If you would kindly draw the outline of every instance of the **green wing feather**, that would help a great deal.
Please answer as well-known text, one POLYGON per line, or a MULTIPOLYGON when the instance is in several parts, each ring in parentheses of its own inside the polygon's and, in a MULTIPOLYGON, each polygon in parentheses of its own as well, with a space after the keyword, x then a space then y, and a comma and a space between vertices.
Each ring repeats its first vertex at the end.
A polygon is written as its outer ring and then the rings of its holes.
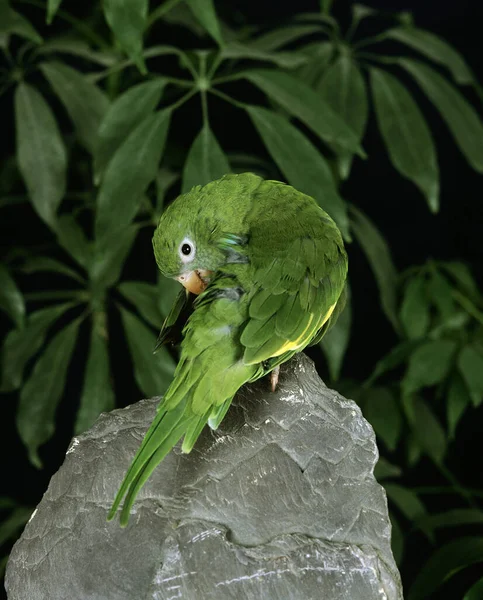
POLYGON ((242 349, 238 342, 240 326, 247 320, 247 302, 240 297, 237 281, 231 277, 227 278, 220 274, 195 302, 195 310, 189 318, 183 332, 184 338, 181 347, 181 356, 171 384, 158 408, 158 412, 145 437, 126 475, 107 518, 112 520, 124 497, 120 521, 123 527, 127 524, 130 511, 137 494, 157 466, 184 435, 182 452, 190 452, 206 423, 210 420, 217 426, 228 409, 232 399, 236 392, 244 383, 257 376, 259 366, 244 364, 242 349))
POLYGON ((168 342, 175 342, 177 337, 176 333, 182 329, 188 317, 192 310, 191 305, 194 299, 195 295, 190 293, 182 287, 173 304, 169 313, 164 321, 155 345, 154 352, 159 349, 160 346, 168 342))

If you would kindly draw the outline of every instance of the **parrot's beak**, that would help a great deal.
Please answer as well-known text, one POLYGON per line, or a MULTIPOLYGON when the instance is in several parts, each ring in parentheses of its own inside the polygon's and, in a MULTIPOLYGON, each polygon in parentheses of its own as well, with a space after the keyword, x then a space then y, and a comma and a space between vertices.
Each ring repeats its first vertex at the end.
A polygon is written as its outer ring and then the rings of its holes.
POLYGON ((205 290, 209 282, 209 277, 212 273, 211 271, 198 269, 190 272, 184 273, 176 278, 188 291, 196 295, 198 295, 205 290))

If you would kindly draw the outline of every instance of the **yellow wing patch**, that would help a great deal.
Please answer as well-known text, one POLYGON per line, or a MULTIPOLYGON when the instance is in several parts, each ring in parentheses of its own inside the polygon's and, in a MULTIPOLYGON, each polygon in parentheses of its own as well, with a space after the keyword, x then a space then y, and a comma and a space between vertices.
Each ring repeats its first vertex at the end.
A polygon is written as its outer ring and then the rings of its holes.
MULTIPOLYGON (((307 341, 307 333, 313 320, 314 313, 310 313, 310 318, 306 327, 300 336, 295 340, 288 340, 271 356, 276 357, 281 355, 288 351, 294 350, 299 348, 303 346, 307 341)), ((336 301, 329 309, 325 315, 322 319, 320 323, 317 323, 315 330, 320 329, 326 322, 330 317, 337 303, 336 301)), ((311 331, 310 337, 316 331, 311 331)))

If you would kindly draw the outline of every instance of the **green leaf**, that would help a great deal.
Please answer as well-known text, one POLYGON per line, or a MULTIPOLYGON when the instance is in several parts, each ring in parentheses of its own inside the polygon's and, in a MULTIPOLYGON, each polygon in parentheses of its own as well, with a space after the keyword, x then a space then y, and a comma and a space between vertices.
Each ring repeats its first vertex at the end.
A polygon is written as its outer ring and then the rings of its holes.
POLYGON ((109 106, 109 101, 106 95, 93 83, 88 80, 84 75, 68 66, 57 62, 50 62, 40 65, 41 70, 64 105, 75 126, 79 139, 89 152, 93 155, 96 145, 99 126, 109 106))
POLYGON ((429 294, 432 302, 437 308, 442 320, 446 321, 454 317, 455 311, 455 307, 452 295, 452 288, 447 279, 438 270, 433 270, 431 273, 428 289, 429 294))
POLYGON ((32 86, 22 82, 18 86, 15 93, 15 111, 17 146, 17 158, 19 169, 25 181, 30 198, 37 213, 49 226, 53 227, 56 217, 56 211, 65 193, 67 160, 65 148, 54 116, 50 108, 41 95, 32 86))
POLYGON ((398 275, 392 260, 389 248, 386 242, 378 230, 365 214, 351 205, 350 210, 352 218, 351 221, 351 227, 367 258, 376 279, 380 295, 382 308, 384 312, 396 331, 399 331, 399 323, 397 313, 397 287, 398 275))
POLYGON ((268 52, 273 51, 305 36, 321 32, 321 24, 296 24, 289 26, 275 29, 259 36, 250 42, 250 47, 255 48, 259 50, 268 52))
POLYGON ((458 146, 469 164, 479 173, 483 173, 483 145, 480 141, 483 137, 483 123, 475 110, 458 91, 433 69, 417 61, 406 59, 399 59, 398 63, 411 74, 440 113, 446 123, 458 146))
MULTIPOLYGON (((365 82, 359 69, 353 60, 347 54, 342 54, 329 68, 317 88, 323 98, 331 108, 354 132, 359 143, 362 139, 368 118, 368 103, 365 82)), ((352 160, 352 153, 343 149, 337 151, 340 176, 344 179, 348 178, 352 160)))
POLYGON ((381 481, 388 478, 401 477, 402 471, 400 467, 391 463, 383 457, 380 456, 376 465, 374 469, 374 475, 377 480, 381 481))
POLYGON ((347 239, 349 235, 348 221, 346 205, 337 192, 330 168, 324 158, 306 137, 286 119, 276 113, 260 107, 248 106, 247 111, 272 157, 290 184, 300 191, 313 197, 326 212, 334 219, 347 239))
POLYGON ((415 27, 397 27, 386 32, 386 37, 400 42, 420 52, 431 60, 449 69, 456 82, 463 85, 473 83, 473 77, 462 56, 444 40, 432 33, 415 27))
POLYGON ((117 230, 97 241, 93 258, 90 270, 90 277, 94 286, 104 289, 114 285, 118 281, 126 259, 129 253, 138 231, 137 226, 131 225, 121 230, 117 230))
POLYGON ((170 169, 165 167, 161 167, 158 171, 156 178, 156 213, 159 217, 163 211, 165 197, 167 192, 172 185, 177 182, 180 177, 179 173, 170 169))
POLYGON ((378 15, 378 11, 374 9, 358 3, 352 6, 352 12, 354 20, 358 22, 365 18, 378 15))
POLYGON ((449 372, 457 346, 455 341, 449 340, 433 340, 420 345, 411 355, 409 361, 408 368, 402 382, 403 393, 408 395, 418 391, 422 388, 435 385, 443 381, 449 372))
POLYGON ((223 43, 220 28, 214 5, 213 0, 186 0, 186 1, 197 20, 198 20, 205 29, 218 44, 222 47, 223 43))
POLYGON ((166 80, 158 76, 157 78, 141 83, 130 88, 116 99, 107 110, 98 130, 98 141, 95 151, 94 160, 95 182, 99 183, 104 172, 113 155, 136 126, 140 124, 156 107, 159 102, 166 84, 166 80))
POLYGON ((301 67, 297 71, 294 75, 299 78, 311 87, 317 87, 322 78, 325 74, 331 59, 334 53, 334 43, 328 42, 316 42, 303 47, 298 52, 307 57, 306 63, 301 67))
POLYGON ((439 172, 435 148, 430 131, 419 108, 405 87, 393 76, 379 69, 371 68, 370 72, 373 95, 378 125, 385 143, 392 164, 402 175, 412 181, 421 191, 425 196, 429 207, 432 212, 437 212, 439 208, 439 172))
POLYGON ((365 408, 364 412, 367 419, 373 427, 378 437, 381 438, 389 450, 393 451, 396 449, 402 430, 402 417, 396 400, 394 396, 388 388, 378 387, 370 389, 365 395, 366 399, 364 404, 365 408))
POLYGON ((50 257, 34 256, 27 259, 22 266, 22 271, 29 274, 46 271, 53 272, 64 275, 84 285, 86 283, 84 278, 77 273, 77 272, 58 260, 50 257))
POLYGON ((33 27, 30 22, 21 15, 11 8, 6 0, 2 0, 0 4, 0 47, 7 47, 8 43, 8 35, 15 34, 19 36, 32 41, 37 44, 42 43, 42 38, 33 27))
POLYGON ((481 600, 483 597, 483 577, 473 585, 464 596, 463 600, 481 600))
POLYGON ((124 0, 103 0, 103 9, 106 20, 114 34, 121 47, 137 66, 141 73, 145 74, 147 71, 143 57, 143 34, 146 27, 149 2, 146 0, 131 0, 127 2, 124 0))
POLYGON ((436 549, 419 572, 409 591, 408 600, 425 600, 450 577, 462 569, 470 565, 483 562, 483 537, 469 537, 460 537, 436 549))
POLYGON ((468 345, 462 349, 457 359, 458 368, 469 391, 470 397, 472 402, 475 407, 480 405, 483 399, 483 356, 476 350, 474 346, 468 345))
POLYGON ((43 345, 49 328, 66 310, 73 306, 70 302, 65 304, 49 307, 33 312, 28 316, 26 326, 20 330, 11 330, 5 338, 2 349, 1 372, 1 392, 9 392, 20 387, 25 366, 28 361, 43 345))
POLYGON ((447 393, 447 411, 448 433, 450 438, 454 438, 456 429, 458 423, 471 401, 467 388, 461 376, 457 372, 452 376, 447 393))
POLYGON ((195 139, 190 149, 184 166, 182 188, 182 193, 186 193, 196 185, 203 185, 217 179, 231 171, 227 158, 211 130, 208 123, 206 122, 195 139))
POLYGON ((404 535, 400 526, 397 520, 390 514, 390 519, 392 527, 391 538, 391 547, 395 561, 399 567, 402 562, 404 551, 404 535))
POLYGON ((441 268, 448 272, 451 277, 458 286, 461 289, 469 295, 472 299, 477 301, 480 299, 480 295, 478 287, 472 275, 470 270, 466 264, 456 261, 447 262, 441 263, 441 268))
POLYGON ((55 232, 57 236, 57 241, 79 265, 88 270, 92 257, 92 251, 90 243, 85 236, 83 231, 77 222, 74 216, 69 214, 63 214, 58 219, 55 228, 55 232))
POLYGON ((289 69, 298 67, 308 62, 306 57, 294 52, 270 52, 237 42, 231 42, 224 46, 220 54, 221 58, 226 59, 244 59, 261 61, 274 63, 281 68, 289 69))
POLYGON ((92 49, 86 41, 73 35, 63 35, 58 37, 50 38, 39 47, 38 54, 45 54, 58 53, 76 56, 106 67, 112 66, 117 62, 118 58, 116 54, 112 51, 107 50, 101 51, 92 49))
POLYGON ((101 238, 108 233, 118 230, 129 224, 136 214, 141 198, 149 184, 155 177, 158 169, 158 165, 163 153, 170 121, 171 111, 166 109, 148 116, 135 127, 115 153, 107 167, 98 196, 98 208, 96 226, 96 238, 101 238))
POLYGON ((430 322, 430 308, 426 294, 426 280, 421 274, 410 279, 405 289, 400 314, 400 319, 406 334, 409 339, 416 339, 425 335, 428 330, 430 322))
POLYGON ((8 541, 17 537, 20 531, 26 524, 29 520, 34 509, 32 508, 20 506, 14 509, 8 517, 0 523, 0 546, 2 546, 8 541))
POLYGON ((29 459, 34 466, 41 469, 42 465, 38 452, 38 448, 51 438, 55 430, 55 413, 62 396, 64 389, 67 372, 79 329, 80 320, 76 319, 57 334, 50 342, 37 361, 29 378, 21 389, 20 398, 17 414, 17 426, 20 436, 28 451, 29 459))
POLYGON ((422 457, 422 453, 421 448, 419 444, 414 435, 415 434, 410 433, 407 437, 406 452, 407 450, 407 463, 410 468, 416 466, 422 457))
POLYGON ((106 318, 106 314, 102 312, 94 313, 91 334, 90 346, 79 409, 77 415, 74 429, 76 435, 85 431, 90 428, 101 413, 112 410, 116 404, 110 378, 108 347, 108 336, 106 318))
POLYGON ((428 515, 421 519, 420 523, 430 527, 432 529, 443 528, 471 524, 483 524, 483 511, 471 508, 466 508, 462 509, 454 509, 444 512, 436 514, 428 515))
POLYGON ((424 505, 415 493, 410 489, 394 483, 385 483, 384 486, 388 497, 408 520, 412 521, 416 521, 427 514, 426 510, 424 505))
POLYGON ((421 448, 436 464, 442 464, 446 451, 446 439, 444 431, 442 427, 426 403, 418 397, 414 397, 412 403, 412 413, 414 417, 411 423, 411 427, 414 433, 415 437, 421 448))
POLYGON ((156 341, 156 337, 148 327, 127 310, 120 308, 121 315, 134 365, 134 373, 137 384, 144 394, 150 397, 162 395, 166 390, 171 382, 174 371, 175 365, 166 348, 161 347, 156 354, 152 354, 156 341))
POLYGON ((23 328, 25 319, 25 304, 23 296, 13 279, 4 265, 0 263, 0 309, 8 314, 15 324, 17 328, 23 328))
POLYGON ((397 345, 389 351, 390 352, 377 362, 373 372, 367 381, 364 385, 367 387, 371 385, 386 372, 400 366, 422 342, 419 340, 411 340, 409 341, 405 341, 397 345))
POLYGON ((158 290, 156 285, 140 281, 128 281, 120 284, 118 288, 122 295, 133 304, 140 314, 145 320, 156 328, 160 329, 163 319, 158 302, 158 290))
POLYGON ((48 0, 47 5, 47 22, 50 26, 55 16, 62 1, 63 0, 48 0))
POLYGON ((241 75, 261 89, 264 93, 311 129, 324 141, 330 144, 335 144, 338 148, 342 147, 352 152, 365 156, 364 152, 361 148, 356 134, 330 107, 320 96, 307 85, 299 80, 281 71, 266 69, 246 71, 241 75))
POLYGON ((351 296, 349 285, 347 283, 347 293, 346 304, 336 322, 323 337, 320 344, 327 361, 331 379, 335 381, 339 378, 340 372, 345 354, 348 346, 352 321, 351 296))

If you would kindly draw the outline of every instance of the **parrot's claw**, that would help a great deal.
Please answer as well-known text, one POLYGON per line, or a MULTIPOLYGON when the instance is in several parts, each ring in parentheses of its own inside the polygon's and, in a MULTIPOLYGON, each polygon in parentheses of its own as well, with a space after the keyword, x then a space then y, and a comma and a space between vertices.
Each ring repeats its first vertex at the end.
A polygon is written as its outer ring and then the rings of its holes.
POLYGON ((270 375, 271 391, 275 393, 277 386, 279 378, 280 366, 277 366, 271 371, 270 375))

